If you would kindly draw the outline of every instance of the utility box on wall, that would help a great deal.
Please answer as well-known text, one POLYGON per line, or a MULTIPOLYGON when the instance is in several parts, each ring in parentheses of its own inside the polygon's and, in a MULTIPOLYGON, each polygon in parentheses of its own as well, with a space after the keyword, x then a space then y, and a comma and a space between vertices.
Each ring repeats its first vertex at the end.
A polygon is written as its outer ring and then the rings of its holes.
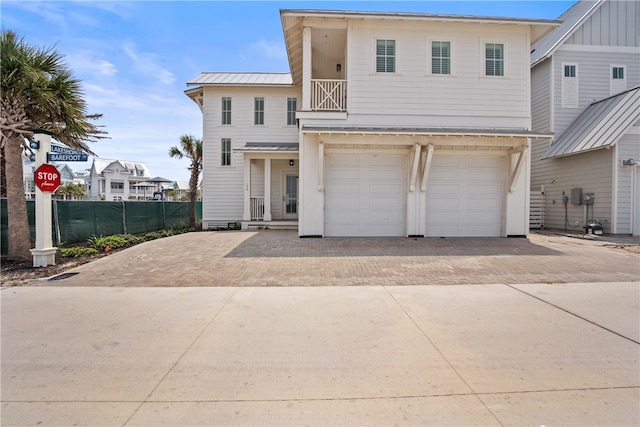
POLYGON ((582 196, 582 188, 575 188, 571 190, 571 204, 576 205, 580 205, 583 203, 582 196))
POLYGON ((582 204, 587 205, 593 205, 594 203, 594 193, 584 193, 582 196, 582 204))

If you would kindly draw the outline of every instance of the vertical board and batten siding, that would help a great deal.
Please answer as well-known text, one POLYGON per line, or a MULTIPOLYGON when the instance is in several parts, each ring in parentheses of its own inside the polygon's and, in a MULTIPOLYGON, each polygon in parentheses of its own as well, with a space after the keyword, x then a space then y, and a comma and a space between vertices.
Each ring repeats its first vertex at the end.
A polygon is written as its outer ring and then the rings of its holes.
MULTIPOLYGON (((615 166, 617 169, 617 176, 616 225, 615 233, 624 234, 630 234, 632 231, 632 221, 635 215, 632 212, 635 202, 640 196, 640 188, 636 187, 633 182, 634 176, 633 167, 626 166, 622 166, 622 160, 633 159, 640 162, 640 130, 636 125, 631 132, 622 137, 617 144, 617 161, 615 166)), ((637 165, 635 168, 637 173, 637 165)))
POLYGON ((530 127, 529 76, 529 27, 504 24, 478 24, 394 22, 373 20, 354 20, 349 23, 348 48, 348 104, 349 116, 345 124, 362 125, 378 124, 382 114, 387 125, 510 127, 530 127), (396 41, 396 73, 375 73, 375 39, 392 39, 396 41), (485 77, 484 42, 503 43, 505 48, 505 77, 485 77), (451 41, 451 75, 431 75, 431 42, 435 41, 451 41))
POLYGON ((554 133, 559 136, 581 112, 593 102, 609 97, 611 64, 626 65, 627 81, 627 90, 640 84, 640 54, 611 52, 613 53, 558 50, 554 57, 554 69, 555 85, 554 90, 555 107, 554 133), (562 87, 561 78, 563 71, 562 63, 578 64, 578 81, 579 101, 578 108, 562 108, 562 87))
POLYGON ((567 39, 566 44, 590 45, 613 46, 636 46, 640 45, 640 2, 634 1, 606 1, 594 12, 586 22, 582 25, 567 39))
POLYGON ((249 142, 294 143, 298 141, 298 126, 286 126, 287 97, 296 97, 301 101, 301 93, 297 88, 239 87, 204 87, 203 128, 204 135, 203 158, 204 166, 203 175, 203 224, 208 225, 224 225, 228 222, 241 220, 243 215, 244 198, 244 158, 242 153, 233 151, 249 142), (232 98, 232 125, 221 126, 221 99, 224 95, 232 98), (265 97, 265 125, 254 125, 254 97, 265 97), (221 155, 220 146, 222 138, 231 138, 232 151, 231 166, 221 166, 221 155))
MULTIPOLYGON (((538 191, 543 183, 545 187, 545 228, 554 229, 565 229, 565 212, 562 200, 563 192, 570 198, 572 188, 582 188, 583 193, 594 193, 595 204, 589 207, 589 219, 603 220, 604 233, 611 233, 612 215, 612 191, 613 179, 612 166, 614 150, 606 149, 602 149, 573 155, 565 157, 541 160, 538 165, 536 178, 532 182, 532 189, 538 191)), ((572 231, 580 231, 584 225, 584 206, 572 205, 569 200, 568 207, 568 221, 567 230, 572 231), (576 220, 580 225, 575 225, 576 220)), ((538 157, 540 151, 537 149, 532 152, 538 157)))
POLYGON ((531 109, 532 119, 532 130, 539 132, 549 132, 551 128, 551 60, 547 59, 532 69, 531 86, 531 91, 532 105, 531 109))

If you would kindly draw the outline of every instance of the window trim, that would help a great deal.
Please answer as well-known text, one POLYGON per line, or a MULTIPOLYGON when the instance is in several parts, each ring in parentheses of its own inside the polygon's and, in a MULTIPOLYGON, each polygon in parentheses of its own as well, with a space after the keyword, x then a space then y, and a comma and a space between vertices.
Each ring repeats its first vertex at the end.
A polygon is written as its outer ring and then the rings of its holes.
POLYGON ((221 125, 226 126, 228 126, 232 124, 232 97, 228 96, 225 96, 221 97, 221 125), (225 109, 225 101, 227 101, 227 99, 229 104, 228 106, 228 110, 225 109), (228 120, 226 115, 224 114, 228 114, 228 120))
POLYGON ((264 96, 255 96, 254 99, 254 119, 253 124, 256 126, 265 126, 265 104, 266 104, 264 96), (260 111, 258 108, 258 103, 261 99, 262 106, 261 104, 262 109, 260 111))
POLYGON ((286 126, 296 126, 297 124, 296 115, 298 98, 296 97, 287 97, 285 103, 286 101, 286 126), (295 105, 293 110, 289 110, 289 101, 291 100, 295 100, 295 105), (292 119, 290 122, 290 115, 292 115, 292 119))
MULTIPOLYGON (((482 76, 489 78, 503 78, 507 76, 507 63, 506 59, 507 55, 507 45, 504 41, 492 40, 483 40, 482 43, 482 76), (498 59, 494 58, 487 58, 487 47, 489 44, 494 45, 494 51, 495 49, 495 45, 502 45, 502 58, 498 59), (501 61, 502 65, 502 74, 487 74, 487 66, 489 60, 494 61, 501 61)), ((495 73, 495 62, 493 68, 495 73)))
MULTIPOLYGON (((429 39, 427 44, 428 52, 428 57, 429 61, 428 70, 429 70, 428 74, 436 76, 449 76, 453 75, 453 70, 452 49, 453 41, 450 39, 446 40, 441 38, 439 39, 429 39), (433 43, 449 43, 449 54, 447 59, 449 60, 449 68, 448 73, 433 73, 433 62, 434 58, 433 53, 433 43)), ((439 58, 442 59, 442 57, 439 58)))
POLYGON ((232 142, 231 138, 221 138, 220 153, 220 167, 228 167, 232 166, 232 142), (229 146, 225 146, 226 143, 229 146))
POLYGON ((395 38, 384 37, 380 37, 376 36, 374 39, 374 62, 373 66, 374 72, 378 75, 392 75, 398 73, 398 40, 395 38), (385 51, 384 55, 385 61, 385 67, 384 71, 378 71, 378 60, 379 56, 378 51, 378 42, 380 41, 388 42, 391 41, 393 42, 393 71, 387 71, 388 67, 387 61, 386 42, 385 45, 385 51))

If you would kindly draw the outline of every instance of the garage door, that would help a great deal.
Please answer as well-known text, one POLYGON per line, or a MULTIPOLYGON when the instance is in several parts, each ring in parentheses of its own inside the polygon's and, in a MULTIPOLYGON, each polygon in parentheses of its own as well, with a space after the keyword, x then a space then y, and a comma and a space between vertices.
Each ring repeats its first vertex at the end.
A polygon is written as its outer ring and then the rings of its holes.
POLYGON ((640 169, 636 165, 635 170, 635 185, 633 189, 634 192, 633 197, 635 206, 634 209, 634 216, 633 235, 640 235, 640 169))
POLYGON ((434 157, 428 178, 427 195, 426 235, 434 237, 448 236, 469 237, 501 236, 502 223, 503 173, 505 161, 503 157, 434 157))
POLYGON ((325 236, 404 236, 406 232, 406 156, 402 155, 393 156, 364 154, 365 155, 328 155, 325 159, 325 236))

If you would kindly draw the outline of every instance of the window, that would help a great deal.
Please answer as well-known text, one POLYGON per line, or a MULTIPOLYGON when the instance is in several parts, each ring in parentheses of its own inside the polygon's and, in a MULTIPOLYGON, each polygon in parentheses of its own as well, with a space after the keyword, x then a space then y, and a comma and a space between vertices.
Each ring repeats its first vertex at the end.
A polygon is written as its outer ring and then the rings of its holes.
POLYGON ((613 65, 611 66, 610 91, 610 95, 614 95, 624 91, 627 89, 626 81, 626 77, 625 66, 613 65))
POLYGON ((485 43, 485 76, 504 76, 504 45, 496 43, 485 43))
POLYGON ((231 125, 231 98, 229 97, 222 97, 222 125, 231 125))
POLYGON ((296 125, 296 118, 297 102, 297 98, 287 98, 287 125, 296 125))
POLYGON ((231 164, 231 139, 229 138, 222 138, 221 143, 221 165, 224 166, 230 166, 231 164))
POLYGON ((561 108, 578 108, 578 66, 575 64, 562 64, 562 77, 561 108))
POLYGON ((571 78, 575 78, 576 76, 576 66, 574 65, 565 65, 564 68, 564 77, 571 78))
POLYGON ((432 62, 431 66, 432 74, 451 74, 450 67, 450 42, 438 41, 432 41, 431 48, 431 54, 432 62))
POLYGON ((376 40, 376 72, 383 73, 395 73, 395 40, 376 40))
POLYGON ((264 125, 264 98, 262 97, 256 97, 254 100, 254 124, 257 125, 264 125))
POLYGON ((124 188, 124 183, 121 181, 112 181, 111 180, 110 185, 111 190, 123 190, 124 188))

